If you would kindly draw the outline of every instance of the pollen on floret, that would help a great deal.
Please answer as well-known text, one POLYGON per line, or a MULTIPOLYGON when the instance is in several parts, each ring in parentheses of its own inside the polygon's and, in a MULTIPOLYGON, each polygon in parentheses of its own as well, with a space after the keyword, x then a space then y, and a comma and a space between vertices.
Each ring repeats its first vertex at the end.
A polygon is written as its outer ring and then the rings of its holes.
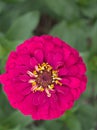
POLYGON ((42 92, 45 91, 48 97, 51 97, 51 91, 54 91, 54 87, 56 83, 57 84, 61 86, 63 84, 59 81, 61 81, 61 79, 62 78, 58 77, 58 72, 57 70, 53 70, 52 66, 47 63, 41 63, 43 64, 39 64, 36 66, 35 67, 34 71, 32 72, 28 70, 27 73, 31 78, 28 82, 29 83, 33 84, 32 85, 31 91, 35 92, 38 91, 42 92))

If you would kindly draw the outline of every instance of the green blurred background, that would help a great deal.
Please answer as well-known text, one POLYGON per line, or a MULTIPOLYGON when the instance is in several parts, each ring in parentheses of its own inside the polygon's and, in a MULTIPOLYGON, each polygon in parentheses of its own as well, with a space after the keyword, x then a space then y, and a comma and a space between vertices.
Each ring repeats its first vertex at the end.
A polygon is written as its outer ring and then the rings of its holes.
POLYGON ((5 62, 10 51, 16 47, 20 43, 24 40, 34 35, 50 34, 59 37, 69 43, 70 45, 79 50, 80 53, 86 62, 87 68, 88 81, 87 90, 75 104, 73 108, 65 113, 62 117, 56 120, 48 121, 33 121, 30 117, 25 117, 20 113, 12 108, 9 104, 5 95, 2 91, 1 85, 0 88, 0 130, 97 130, 97 73, 97 0, 0 0, 0 73, 4 72, 4 68, 5 62))

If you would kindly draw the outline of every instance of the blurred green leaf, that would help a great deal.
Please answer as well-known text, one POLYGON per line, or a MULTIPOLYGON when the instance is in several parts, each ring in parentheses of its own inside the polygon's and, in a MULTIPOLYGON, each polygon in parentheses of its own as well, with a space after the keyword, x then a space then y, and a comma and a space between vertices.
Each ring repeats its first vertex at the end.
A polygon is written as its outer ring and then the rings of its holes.
POLYGON ((87 102, 86 104, 84 103, 85 104, 81 105, 78 111, 77 116, 80 121, 82 125, 83 130, 91 130, 89 129, 94 128, 96 120, 96 112, 95 114, 96 110, 95 112, 95 106, 94 108, 91 104, 90 106, 87 102), (87 124, 89 125, 86 125, 87 124))
POLYGON ((0 44, 0 59, 4 56, 5 52, 5 51, 4 47, 0 44))
POLYGON ((94 51, 96 51, 97 49, 97 20, 91 29, 90 34, 90 36, 92 40, 92 48, 90 48, 94 51))
POLYGON ((2 0, 8 3, 16 3, 26 1, 24 0, 2 0))
POLYGON ((43 126, 38 127, 32 126, 33 130, 45 130, 47 129, 43 126))
POLYGON ((67 117, 65 121, 67 126, 69 129, 69 130, 73 130, 71 129, 76 130, 82 130, 81 123, 77 118, 75 115, 71 115, 67 117))
POLYGON ((87 50, 87 41, 86 43, 87 37, 87 29, 85 29, 85 26, 83 22, 80 23, 80 22, 72 24, 69 24, 64 21, 61 22, 53 27, 51 31, 50 32, 51 35, 57 36, 59 37, 70 44, 72 46, 76 48, 80 51, 84 51, 87 50))
POLYGON ((89 57, 90 52, 88 51, 84 51, 86 52, 81 52, 80 54, 87 65, 87 61, 89 57))
POLYGON ((4 9, 5 7, 5 3, 2 1, 0 1, 0 14, 4 9))
POLYGON ((97 17, 97 0, 79 0, 84 2, 82 4, 80 1, 80 4, 84 5, 81 9, 82 13, 87 17, 93 18, 97 17))
POLYGON ((21 128, 22 127, 18 126, 12 129, 9 130, 21 130, 21 128))
POLYGON ((77 17, 79 17, 79 13, 78 9, 74 0, 73 1, 71 0, 67 1, 69 0, 57 0, 57 3, 56 0, 53 0, 50 2, 47 0, 44 1, 50 9, 60 16, 65 17, 67 19, 73 19, 77 17))
POLYGON ((53 121, 48 121, 44 122, 44 127, 45 125, 46 130, 55 130, 53 129, 58 130, 60 130, 63 126, 60 121, 59 123, 57 120, 51 120, 53 121))
POLYGON ((16 111, 14 112, 2 122, 3 127, 4 126, 7 126, 9 128, 13 128, 17 126, 18 125, 21 127, 25 127, 26 126, 32 122, 33 122, 31 118, 32 117, 26 117, 19 112, 20 111, 16 111))
POLYGON ((39 20, 39 15, 40 17, 39 12, 35 11, 31 12, 28 12, 30 13, 24 14, 25 15, 19 17, 16 21, 14 21, 12 25, 9 29, 6 35, 6 37, 10 40, 23 40, 29 38, 32 34, 32 33, 38 24, 39 20))

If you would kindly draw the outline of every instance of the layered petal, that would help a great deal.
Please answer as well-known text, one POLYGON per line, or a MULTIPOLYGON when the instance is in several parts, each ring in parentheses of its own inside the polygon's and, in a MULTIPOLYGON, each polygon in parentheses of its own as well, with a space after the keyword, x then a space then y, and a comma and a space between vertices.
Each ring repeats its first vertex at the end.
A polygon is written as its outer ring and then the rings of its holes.
POLYGON ((35 36, 26 40, 21 44, 17 46, 16 51, 13 51, 9 54, 8 59, 6 63, 5 69, 5 73, 0 75, 0 81, 3 85, 3 89, 12 107, 19 110, 25 115, 31 115, 33 119, 38 120, 49 120, 53 119, 58 118, 66 112, 66 110, 70 109, 73 107, 74 103, 81 95, 86 89, 87 79, 86 74, 85 76, 86 70, 86 66, 83 60, 76 49, 73 48, 65 42, 60 39, 59 38, 48 35, 45 35, 41 36, 35 36))

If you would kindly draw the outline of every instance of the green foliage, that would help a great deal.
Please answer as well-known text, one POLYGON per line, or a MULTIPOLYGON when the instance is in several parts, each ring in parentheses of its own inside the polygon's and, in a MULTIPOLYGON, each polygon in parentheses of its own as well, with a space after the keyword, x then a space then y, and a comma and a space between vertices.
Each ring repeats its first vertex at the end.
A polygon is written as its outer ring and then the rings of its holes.
POLYGON ((58 15, 65 18, 69 20, 79 17, 79 13, 78 8, 75 2, 75 0, 74 1, 70 0, 57 0, 57 2, 56 4, 56 0, 52 0, 52 2, 50 2, 47 0, 45 0, 45 2, 50 9, 58 15))
POLYGON ((13 109, 8 102, 7 98, 2 90, 3 86, 0 85, 0 130, 96 130, 97 128, 97 71, 97 0, 50 0, 52 1, 46 0, 0 0, 0 73, 4 73, 4 68, 9 52, 14 49, 20 43, 24 40, 34 35, 40 35, 46 33, 59 37, 70 44, 73 47, 79 50, 80 54, 83 58, 87 66, 88 85, 86 91, 75 104, 73 108, 65 113, 62 117, 56 120, 46 121, 34 121, 29 117, 24 116, 18 111, 13 109))
POLYGON ((5 4, 4 2, 0 1, 0 13, 4 10, 5 4))
POLYGON ((18 19, 13 22, 12 26, 11 26, 6 34, 6 37, 10 40, 22 40, 26 39, 30 37, 32 32, 36 27, 38 23, 39 19, 39 12, 37 12, 33 11, 35 12, 30 12, 24 15, 19 17, 18 19))
POLYGON ((64 40, 72 46, 78 49, 80 50, 78 51, 85 51, 87 48, 87 41, 86 41, 88 36, 87 31, 88 33, 87 26, 84 21, 81 21, 77 22, 70 24, 72 23, 68 23, 64 21, 63 21, 59 23, 55 26, 53 28, 50 32, 50 34, 57 36, 64 40))

